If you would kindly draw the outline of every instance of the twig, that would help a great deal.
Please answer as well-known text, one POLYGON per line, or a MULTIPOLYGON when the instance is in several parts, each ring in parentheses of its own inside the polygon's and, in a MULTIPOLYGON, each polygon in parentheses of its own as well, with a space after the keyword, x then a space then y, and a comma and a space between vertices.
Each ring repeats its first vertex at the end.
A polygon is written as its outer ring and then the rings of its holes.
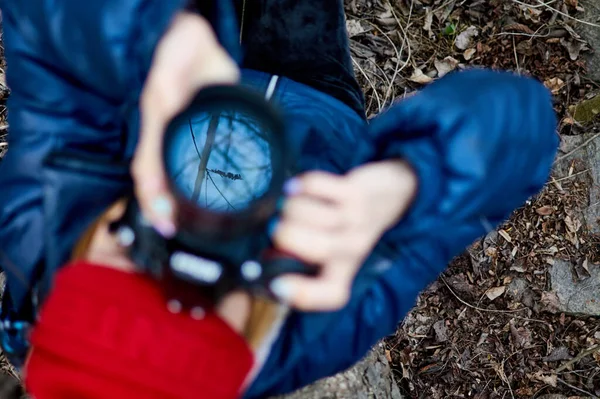
POLYGON ((518 75, 521 75, 521 72, 519 64, 518 56, 516 48, 515 39, 513 35, 512 39, 514 55, 516 64, 517 72, 518 75))
POLYGON ((526 308, 521 308, 513 310, 505 310, 487 309, 481 308, 471 304, 465 301, 456 294, 445 280, 443 277, 439 277, 449 290, 455 297, 458 300, 463 304, 471 308, 476 310, 485 312, 502 313, 513 313, 522 311, 528 309, 526 308))
POLYGON ((552 4, 556 2, 558 0, 551 0, 545 3, 540 3, 537 5, 532 5, 521 2, 517 0, 513 0, 515 3, 523 5, 527 7, 536 9, 537 8, 543 7, 547 7, 552 4))
POLYGON ((579 150, 585 147, 591 142, 600 136, 600 133, 598 133, 593 136, 577 147, 566 154, 557 158, 555 161, 555 163, 567 158, 572 155, 579 150))
POLYGON ((207 138, 201 153, 200 159, 200 163, 198 167, 198 173, 195 184, 193 193, 191 198, 193 202, 197 202, 201 191, 201 185, 205 178, 207 166, 212 149, 214 143, 219 122, 219 115, 215 115, 211 117, 207 133, 207 138))
POLYGON ((377 91, 373 83, 368 76, 364 70, 353 57, 352 60, 354 64, 359 70, 363 75, 373 90, 374 91, 374 95, 377 101, 378 105, 378 109, 379 111, 383 108, 382 105, 381 100, 377 91))
POLYGON ((576 18, 555 8, 548 5, 552 3, 556 0, 547 3, 543 3, 539 0, 537 0, 538 4, 537 6, 530 5, 517 0, 513 0, 513 2, 532 8, 544 7, 558 14, 575 21, 589 26, 596 27, 600 27, 600 25, 582 20, 576 18))
POLYGON ((563 181, 568 180, 572 178, 586 173, 590 171, 590 169, 586 169, 586 170, 573 174, 569 176, 564 177, 559 179, 554 179, 553 182, 557 183, 563 181))
POLYGON ((567 368, 583 359, 585 357, 595 352, 600 350, 600 344, 599 344, 582 352, 574 358, 570 360, 555 370, 557 374, 561 372, 567 368))
MULTIPOLYGON (((411 4, 409 14, 405 28, 403 28, 389 0, 388 0, 388 4, 393 15, 403 35, 402 40, 402 46, 399 54, 395 45, 394 48, 398 58, 394 74, 391 80, 392 84, 388 89, 386 93, 385 101, 386 103, 391 93, 393 85, 397 76, 409 63, 411 59, 412 55, 411 51, 410 42, 407 33, 408 28, 410 25, 410 19, 412 15, 413 7, 413 3, 411 0, 411 4), (407 49, 407 59, 404 63, 404 65, 399 69, 400 56, 404 49, 405 44, 407 49)), ((390 38, 390 42, 393 44, 390 38)))
POLYGON ((586 395, 590 395, 588 397, 592 399, 599 399, 598 396, 595 395, 580 388, 574 386, 559 378, 557 378, 557 381, 569 387, 570 388, 586 395))

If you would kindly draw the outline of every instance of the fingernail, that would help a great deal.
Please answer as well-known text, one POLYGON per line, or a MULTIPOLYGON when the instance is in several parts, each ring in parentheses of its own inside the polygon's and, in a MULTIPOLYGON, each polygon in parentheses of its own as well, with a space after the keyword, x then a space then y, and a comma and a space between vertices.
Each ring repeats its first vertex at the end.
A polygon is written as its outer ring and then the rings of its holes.
POLYGON ((292 178, 285 183, 283 189, 285 194, 291 196, 298 194, 301 192, 301 183, 299 179, 297 178, 292 178))
POLYGON ((285 199, 286 198, 282 197, 277 201, 276 208, 277 212, 281 212, 283 210, 285 203, 285 199))
POLYGON ((273 237, 273 236, 275 233, 279 224, 280 220, 279 218, 272 218, 269 222, 267 228, 267 232, 269 236, 269 237, 273 237))
POLYGON ((280 278, 275 279, 271 282, 269 287, 273 295, 278 298, 281 302, 286 303, 291 301, 293 293, 293 289, 291 284, 280 277, 280 278))
POLYGON ((153 210, 157 215, 162 216, 170 216, 173 208, 169 199, 164 196, 158 196, 153 200, 151 205, 153 210))
POLYGON ((172 222, 168 221, 159 221, 155 223, 155 228, 163 237, 168 238, 172 238, 175 236, 176 232, 176 228, 174 224, 172 222))

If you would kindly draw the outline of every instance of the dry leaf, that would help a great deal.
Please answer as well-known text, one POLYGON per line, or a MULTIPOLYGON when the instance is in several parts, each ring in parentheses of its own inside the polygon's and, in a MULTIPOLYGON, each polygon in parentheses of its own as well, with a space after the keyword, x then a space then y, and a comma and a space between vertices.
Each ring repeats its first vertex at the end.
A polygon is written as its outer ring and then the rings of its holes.
POLYGON ((436 60, 434 61, 434 65, 437 71, 438 71, 438 75, 440 78, 444 76, 448 73, 454 70, 459 65, 459 61, 450 56, 449 56, 441 60, 436 60))
POLYGON ((471 46, 473 39, 479 35, 478 29, 474 26, 470 26, 465 30, 458 35, 455 41, 455 46, 461 50, 465 50, 471 46))
POLYGON ((554 348, 550 354, 542 359, 543 362, 555 362, 565 360, 569 360, 573 357, 569 354, 569 352, 568 348, 564 347, 557 347, 559 348, 554 348))
POLYGON ((562 38, 560 41, 561 45, 566 48, 569 54, 570 59, 574 61, 578 59, 580 52, 587 49, 586 43, 578 40, 573 39, 569 40, 562 38))
POLYGON ((565 224, 567 228, 571 233, 575 233, 579 231, 582 226, 582 223, 577 219, 573 219, 569 216, 566 216, 564 220, 565 224))
POLYGON ((361 22, 361 21, 353 19, 349 19, 346 23, 346 26, 349 37, 351 38, 358 35, 368 32, 371 28, 367 26, 364 26, 361 22))
POLYGON ((476 49, 474 48, 470 48, 466 50, 465 50, 463 54, 464 59, 468 61, 471 60, 471 59, 476 52, 476 49))
POLYGON ((515 345, 522 348, 528 346, 531 342, 532 335, 530 330, 524 327, 516 327, 511 322, 510 327, 511 333, 515 341, 515 345))
POLYGON ((423 29, 427 32, 429 36, 431 39, 434 35, 432 31, 433 15, 433 13, 429 7, 425 7, 425 19, 423 29))
POLYGON ((560 300, 555 292, 542 292, 541 298, 540 302, 548 312, 553 313, 557 313, 560 308, 560 300))
POLYGON ((590 273, 589 268, 589 261, 587 257, 586 257, 582 264, 582 266, 588 274, 590 273))
POLYGON ((565 0, 565 3, 570 6, 574 8, 577 8, 578 6, 578 0, 565 0))
POLYGON ((553 374, 554 375, 545 375, 540 371, 539 371, 534 374, 529 376, 539 381, 547 384, 553 387, 557 387, 557 375, 553 374))
POLYGON ((565 82, 559 78, 555 77, 544 81, 544 85, 555 95, 559 93, 561 89, 565 86, 565 82))
POLYGON ((499 287, 490 288, 490 289, 486 291, 486 295, 490 301, 492 301, 503 295, 506 289, 506 287, 505 286, 501 286, 499 287))
POLYGON ((515 271, 519 273, 524 273, 525 271, 525 269, 521 263, 511 266, 510 269, 511 271, 515 271))
POLYGON ((512 243, 512 240, 510 236, 505 230, 501 229, 498 232, 507 242, 512 243))
POLYGON ((430 83, 433 79, 428 76, 424 74, 422 70, 416 67, 413 73, 409 79, 410 81, 421 84, 425 84, 430 83))
POLYGON ((545 216, 551 215, 554 211, 554 209, 550 206, 543 206, 535 210, 538 215, 545 216))

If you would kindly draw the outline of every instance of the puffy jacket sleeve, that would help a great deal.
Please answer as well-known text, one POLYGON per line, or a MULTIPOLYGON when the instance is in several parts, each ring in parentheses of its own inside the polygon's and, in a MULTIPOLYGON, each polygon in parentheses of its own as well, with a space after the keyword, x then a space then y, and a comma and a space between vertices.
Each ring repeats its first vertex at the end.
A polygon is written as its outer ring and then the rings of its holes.
MULTIPOLYGON (((100 96, 119 102, 142 82, 148 69, 156 44, 168 26, 174 14, 185 6, 187 0, 86 0, 2 0, 3 18, 16 28, 22 39, 23 45, 28 47, 32 57, 46 61, 46 65, 74 84, 82 86, 100 96)), ((19 84, 14 78, 12 84, 19 84)))
MULTIPOLYGON (((408 160, 417 173, 420 185, 417 199, 405 218, 387 237, 399 244, 421 235, 444 229, 450 231, 458 225, 471 224, 486 224, 495 225, 507 218, 513 210, 542 188, 547 179, 557 148, 556 119, 549 92, 542 84, 531 78, 520 77, 511 73, 482 70, 473 70, 450 75, 426 88, 421 92, 397 104, 375 119, 370 126, 370 134, 377 147, 377 158, 401 157, 408 160)), ((457 244, 460 248, 470 242, 457 244)))
POLYGON ((75 239, 104 208, 127 190, 129 184, 122 173, 117 177, 84 169, 78 173, 52 170, 44 163, 50 153, 67 151, 105 162, 127 158, 135 143, 137 99, 149 67, 155 46, 176 12, 185 6, 186 0, 0 0, 5 54, 7 65, 6 76, 11 92, 8 102, 10 131, 8 152, 0 166, 0 266, 5 269, 14 306, 20 305, 34 277, 41 274, 40 266, 44 266, 48 275, 66 261, 75 239))
POLYGON ((532 79, 518 77, 511 74, 477 70, 454 74, 438 81, 417 94, 393 106, 373 121, 370 127, 371 138, 378 148, 374 159, 401 157, 410 161, 418 176, 420 185, 417 198, 405 218, 385 236, 357 277, 350 304, 340 312, 323 314, 294 314, 288 321, 258 379, 247 394, 247 398, 257 398, 291 391, 321 378, 344 370, 360 359, 378 340, 392 333, 414 304, 418 294, 444 270, 449 261, 489 228, 501 222, 517 207, 542 187, 548 176, 558 143, 555 117, 549 93, 541 84, 532 79))

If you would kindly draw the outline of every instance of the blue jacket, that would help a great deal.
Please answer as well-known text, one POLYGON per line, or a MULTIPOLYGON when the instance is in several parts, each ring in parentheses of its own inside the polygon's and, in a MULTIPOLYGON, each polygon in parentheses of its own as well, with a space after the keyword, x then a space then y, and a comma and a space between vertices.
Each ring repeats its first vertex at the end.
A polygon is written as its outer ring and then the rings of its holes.
MULTIPOLYGON (((299 170, 322 169, 341 173, 361 162, 401 156, 410 162, 419 176, 418 196, 405 218, 385 235, 357 276, 351 302, 340 312, 290 315, 260 375, 247 394, 248 399, 286 392, 347 368, 363 356, 375 342, 392 332, 414 303, 418 293, 437 277, 447 263, 490 226, 496 226, 545 184, 557 148, 556 121, 548 91, 533 79, 479 69, 446 76, 413 96, 394 105, 368 124, 347 106, 323 93, 283 78, 273 98, 286 115, 287 133, 296 145, 299 170)), ((96 215, 131 188, 127 165, 135 146, 138 123, 137 99, 150 64, 153 49, 174 13, 184 5, 185 0, 1 0, 6 56, 8 65, 10 144, 8 153, 0 165, 0 263, 6 271, 13 301, 19 304, 40 275, 50 276, 66 260, 74 241, 96 215), (54 153, 76 153, 88 160, 77 162, 54 153)), ((244 71, 242 83, 264 91, 270 76, 256 71, 244 71)))

